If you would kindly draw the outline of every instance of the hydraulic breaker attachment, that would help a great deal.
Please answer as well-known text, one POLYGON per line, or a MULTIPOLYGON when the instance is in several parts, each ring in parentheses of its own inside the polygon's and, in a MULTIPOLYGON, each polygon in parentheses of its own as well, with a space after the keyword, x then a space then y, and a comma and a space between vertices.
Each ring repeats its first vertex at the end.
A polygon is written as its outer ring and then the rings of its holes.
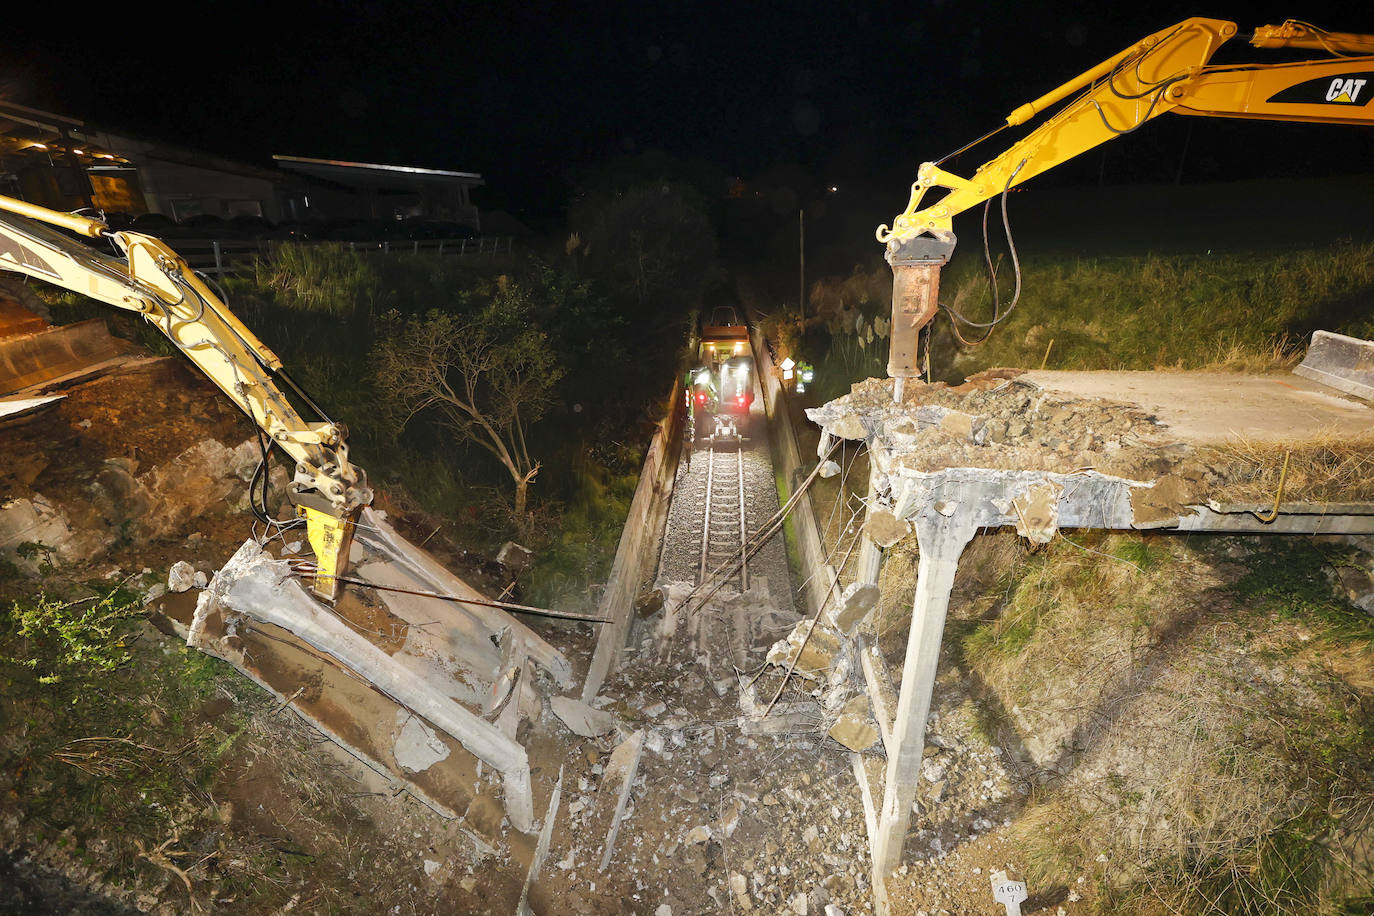
POLYGON ((893 239, 888 242, 887 259, 893 270, 894 283, 892 303, 888 376, 898 380, 921 375, 918 353, 919 332, 934 318, 938 307, 940 269, 948 260, 955 246, 955 237, 950 233, 948 239, 939 239, 923 236, 905 240, 893 239))
POLYGON ((313 593, 322 600, 332 604, 337 597, 339 580, 347 565, 355 528, 355 523, 361 507, 341 514, 332 507, 319 507, 302 500, 297 506, 298 515, 306 520, 307 538, 316 558, 316 570, 312 586, 313 593))

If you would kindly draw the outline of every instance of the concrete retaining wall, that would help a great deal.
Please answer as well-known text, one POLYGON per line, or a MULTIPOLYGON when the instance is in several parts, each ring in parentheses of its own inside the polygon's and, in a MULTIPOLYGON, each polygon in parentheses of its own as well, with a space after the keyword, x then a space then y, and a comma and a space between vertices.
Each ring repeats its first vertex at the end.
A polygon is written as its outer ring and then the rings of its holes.
MULTIPOLYGON (((781 470, 786 492, 778 494, 783 503, 790 497, 793 487, 809 473, 816 460, 815 456, 802 454, 786 401, 788 396, 781 384, 780 373, 775 367, 765 339, 755 328, 751 333, 757 369, 764 393, 764 398, 774 449, 773 459, 776 470, 781 470)), ((808 578, 801 593, 808 613, 814 615, 821 606, 837 597, 836 590, 831 588, 836 578, 836 571, 827 561, 827 554, 820 535, 809 493, 803 493, 790 514, 791 526, 801 563, 801 574, 808 578)))
POLYGON ((674 384, 670 398, 670 409, 652 438, 599 609, 599 615, 612 621, 602 625, 581 696, 587 703, 596 696, 608 675, 615 670, 630 634, 634 613, 634 601, 650 582, 657 568, 659 550, 670 504, 685 418, 682 403, 682 387, 680 377, 674 384))

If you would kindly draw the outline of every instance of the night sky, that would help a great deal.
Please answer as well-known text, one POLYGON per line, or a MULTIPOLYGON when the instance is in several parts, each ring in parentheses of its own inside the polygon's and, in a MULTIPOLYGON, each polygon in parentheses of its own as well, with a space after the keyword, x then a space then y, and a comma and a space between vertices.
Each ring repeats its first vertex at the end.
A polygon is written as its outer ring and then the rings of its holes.
MULTIPOLYGON (((747 4, 339 3, 256 4, 202 2, 168 14, 136 14, 109 5, 85 18, 72 7, 56 8, 50 29, 8 27, 0 43, 0 91, 11 101, 265 165, 273 153, 483 172, 491 187, 484 203, 524 213, 557 213, 580 174, 611 158, 660 151, 684 160, 704 160, 746 180, 772 169, 800 166, 822 184, 891 186, 894 204, 919 161, 938 157, 995 125, 1012 109, 1143 36, 1194 14, 1234 19, 1244 30, 1291 16, 1337 31, 1374 32, 1374 3, 1261 4, 1107 3, 1076 10, 1078 3, 936 2, 747 4)), ((1261 135, 1230 125, 1197 142, 1212 143, 1215 178, 1229 177, 1228 146, 1245 158, 1259 138, 1292 168, 1368 173, 1374 166, 1368 128, 1273 129, 1261 135), (1342 163, 1318 150, 1327 136, 1339 146, 1342 163)), ((1236 55, 1259 56, 1237 41, 1236 55)))

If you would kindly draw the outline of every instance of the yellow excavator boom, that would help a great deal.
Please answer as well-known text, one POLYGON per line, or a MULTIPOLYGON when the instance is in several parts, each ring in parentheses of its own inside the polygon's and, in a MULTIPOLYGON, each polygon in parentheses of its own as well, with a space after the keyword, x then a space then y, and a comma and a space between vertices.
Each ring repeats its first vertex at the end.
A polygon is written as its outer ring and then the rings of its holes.
POLYGON ((947 261, 956 245, 953 217, 1103 143, 1133 131, 1164 112, 1196 116, 1360 125, 1374 125, 1374 36, 1327 32, 1297 21, 1257 29, 1250 39, 1253 47, 1313 49, 1326 52, 1327 58, 1289 62, 1213 65, 1208 62, 1219 47, 1238 34, 1235 22, 1193 17, 1148 36, 1046 94, 1014 110, 993 133, 1027 123, 1057 105, 1064 104, 1035 129, 966 178, 943 169, 938 161, 921 164, 905 210, 876 232, 894 272, 893 319, 889 375, 899 378, 917 376, 916 335, 937 311, 939 267, 947 261), (948 193, 928 204, 926 193, 938 187, 948 193))
POLYGON ((156 238, 133 232, 113 231, 101 220, 56 211, 0 195, 0 269, 17 272, 141 315, 160 331, 256 423, 265 435, 292 458, 296 469, 289 496, 307 522, 307 535, 317 558, 316 594, 332 602, 347 558, 356 516, 373 498, 362 470, 349 463, 345 427, 330 421, 306 422, 276 382, 287 384, 318 411, 283 371, 281 360, 241 322, 176 252, 156 238), (48 227, 57 226, 86 237, 107 239, 123 257, 112 257, 48 227))

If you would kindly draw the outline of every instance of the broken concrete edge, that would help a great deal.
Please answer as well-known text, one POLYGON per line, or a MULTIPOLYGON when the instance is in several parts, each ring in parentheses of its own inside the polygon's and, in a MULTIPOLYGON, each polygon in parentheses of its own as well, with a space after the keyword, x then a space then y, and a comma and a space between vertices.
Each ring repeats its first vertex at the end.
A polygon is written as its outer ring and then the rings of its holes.
POLYGON ((827 732, 828 736, 851 752, 862 753, 879 741, 881 736, 879 727, 870 712, 870 699, 865 692, 859 692, 849 699, 827 732))
POLYGON ((571 697, 555 696, 549 698, 550 708, 562 723, 577 736, 585 738, 595 738, 615 730, 617 723, 615 716, 610 713, 595 708, 579 699, 571 697))
POLYGON ((878 722, 880 737, 889 756, 894 752, 893 721, 897 704, 897 695, 888 666, 876 644, 870 643, 867 637, 860 636, 859 656, 869 699, 872 705, 874 717, 878 722))
POLYGON ((599 693, 607 678, 618 665, 632 628, 636 600, 643 591, 642 586, 658 566, 658 550, 670 509, 683 424, 682 412, 679 408, 682 380, 680 375, 674 381, 665 418, 658 425, 650 442, 608 577, 608 586, 603 592, 597 615, 611 621, 598 629, 596 646, 582 688, 582 701, 589 703, 599 693))
POLYGON ((293 578, 288 564, 274 559, 251 539, 234 555, 199 598, 187 644, 206 650, 205 621, 215 611, 227 616, 226 625, 232 632, 232 618, 247 618, 281 627, 366 680, 372 687, 453 737, 469 752, 502 774, 507 813, 514 828, 529 833, 534 821, 530 769, 525 749, 493 726, 448 697, 426 690, 424 683, 382 651, 347 628, 337 618, 322 612, 317 601, 293 578))
POLYGON ((562 689, 569 689, 575 682, 572 665, 562 653, 527 626, 503 611, 483 605, 462 603, 463 596, 486 600, 484 596, 449 571, 430 554, 401 537, 381 515, 368 506, 361 514, 357 538, 365 543, 372 541, 382 544, 380 552, 390 557, 401 558, 418 575, 429 582, 437 593, 457 596, 459 605, 496 633, 507 627, 515 629, 524 640, 527 654, 549 672, 562 689))
POLYGON ((66 395, 51 395, 47 396, 12 396, 0 397, 0 420, 14 419, 40 411, 66 398, 66 395))

